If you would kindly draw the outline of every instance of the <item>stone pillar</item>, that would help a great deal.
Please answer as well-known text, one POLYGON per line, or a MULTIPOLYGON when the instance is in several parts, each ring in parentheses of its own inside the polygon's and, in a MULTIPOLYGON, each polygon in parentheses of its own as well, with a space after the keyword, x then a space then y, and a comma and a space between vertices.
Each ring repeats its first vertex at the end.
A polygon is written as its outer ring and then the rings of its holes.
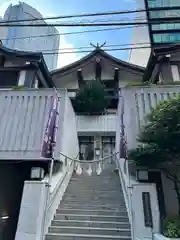
POLYGON ((172 72, 171 65, 169 61, 161 63, 160 70, 160 71, 162 75, 163 83, 172 83, 173 81, 173 77, 172 72))
POLYGON ((23 193, 22 198, 20 210, 18 223, 17 230, 15 238, 15 240, 43 240, 43 236, 45 228, 45 222, 47 201, 49 188, 48 189, 47 183, 39 181, 26 181, 24 185, 23 193))
POLYGON ((23 86, 25 84, 26 74, 27 73, 26 70, 21 70, 19 75, 18 86, 23 86))
POLYGON ((34 88, 38 89, 38 86, 39 82, 37 78, 35 79, 34 88))
POLYGON ((26 74, 24 85, 29 88, 34 88, 34 84, 35 78, 36 70, 32 69, 31 70, 29 69, 26 74))
POLYGON ((95 135, 94 138, 94 158, 95 160, 99 160, 101 157, 102 147, 101 140, 101 136, 99 135, 95 135), (100 155, 96 155, 96 150, 98 147, 100 151, 100 155))

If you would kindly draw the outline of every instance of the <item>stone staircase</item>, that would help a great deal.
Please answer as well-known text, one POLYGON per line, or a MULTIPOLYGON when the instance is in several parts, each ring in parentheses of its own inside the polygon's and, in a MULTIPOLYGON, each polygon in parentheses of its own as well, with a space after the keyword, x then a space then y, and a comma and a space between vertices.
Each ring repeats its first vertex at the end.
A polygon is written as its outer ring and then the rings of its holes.
POLYGON ((114 239, 131 240, 131 234, 129 221, 122 191, 118 175, 111 169, 105 169, 100 176, 94 174, 91 176, 82 175, 78 176, 74 174, 63 197, 63 199, 57 210, 45 239, 48 240, 112 240, 114 239))

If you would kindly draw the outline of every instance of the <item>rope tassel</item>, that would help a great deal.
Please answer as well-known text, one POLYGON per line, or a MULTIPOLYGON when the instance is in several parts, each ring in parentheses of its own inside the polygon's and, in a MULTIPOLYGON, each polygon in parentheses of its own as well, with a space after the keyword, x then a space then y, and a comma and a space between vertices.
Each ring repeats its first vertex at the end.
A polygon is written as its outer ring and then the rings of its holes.
POLYGON ((102 169, 100 161, 97 165, 96 173, 98 176, 102 173, 102 169))
POLYGON ((89 167, 87 171, 86 171, 89 176, 93 175, 92 174, 92 167, 90 163, 89 166, 89 167))
POLYGON ((80 163, 77 163, 76 173, 77 175, 81 175, 82 174, 82 170, 81 165, 80 163))

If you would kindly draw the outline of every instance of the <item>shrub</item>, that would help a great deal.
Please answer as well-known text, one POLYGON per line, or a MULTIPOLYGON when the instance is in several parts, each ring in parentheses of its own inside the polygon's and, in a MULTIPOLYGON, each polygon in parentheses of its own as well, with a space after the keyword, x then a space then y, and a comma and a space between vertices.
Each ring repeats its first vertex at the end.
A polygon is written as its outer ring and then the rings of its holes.
POLYGON ((179 238, 180 236, 180 219, 176 217, 172 217, 174 218, 169 218, 165 219, 164 224, 163 234, 167 237, 172 238, 179 238))
POLYGON ((99 82, 94 80, 87 83, 78 91, 74 101, 74 107, 76 112, 85 114, 94 115, 104 113, 108 106, 108 101, 106 97, 106 93, 104 85, 99 82))

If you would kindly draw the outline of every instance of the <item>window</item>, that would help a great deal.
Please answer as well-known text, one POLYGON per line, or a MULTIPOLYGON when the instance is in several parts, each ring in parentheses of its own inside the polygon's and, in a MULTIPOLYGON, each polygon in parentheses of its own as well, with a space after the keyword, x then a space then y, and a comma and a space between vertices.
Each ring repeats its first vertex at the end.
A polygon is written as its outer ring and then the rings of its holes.
POLYGON ((80 160, 93 160, 94 158, 94 137, 92 136, 79 136, 79 144, 80 154, 79 154, 80 156, 80 160))
MULTIPOLYGON (((115 152, 115 137, 113 136, 102 136, 102 158, 110 156, 115 152)), ((112 163, 114 159, 114 155, 113 157, 110 157, 109 162, 110 163, 112 163)))
POLYGON ((172 74, 173 78, 173 81, 180 81, 180 77, 179 70, 177 65, 171 65, 172 74))
POLYGON ((19 72, 17 71, 11 71, 3 70, 5 71, 0 71, 0 88, 4 88, 17 86, 18 84, 19 72))
POLYGON ((179 42, 180 40, 180 33, 163 33, 161 34, 153 34, 153 41, 156 43, 166 43, 175 42, 179 42))

